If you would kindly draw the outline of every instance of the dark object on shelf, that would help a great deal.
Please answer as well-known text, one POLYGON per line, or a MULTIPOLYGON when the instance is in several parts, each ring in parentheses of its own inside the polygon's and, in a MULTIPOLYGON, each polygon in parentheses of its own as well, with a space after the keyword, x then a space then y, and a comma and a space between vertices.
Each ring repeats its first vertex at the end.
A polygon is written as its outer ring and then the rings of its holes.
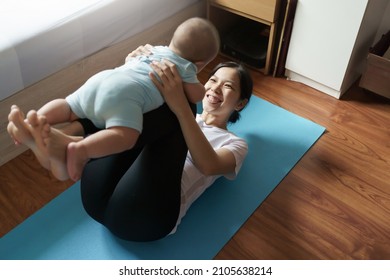
POLYGON ((224 37, 222 39, 222 53, 227 55, 251 66, 257 68, 263 68, 265 65, 267 53, 268 41, 268 37, 263 35, 262 36, 263 28, 260 24, 256 23, 257 24, 244 24, 240 25, 235 28, 224 37))

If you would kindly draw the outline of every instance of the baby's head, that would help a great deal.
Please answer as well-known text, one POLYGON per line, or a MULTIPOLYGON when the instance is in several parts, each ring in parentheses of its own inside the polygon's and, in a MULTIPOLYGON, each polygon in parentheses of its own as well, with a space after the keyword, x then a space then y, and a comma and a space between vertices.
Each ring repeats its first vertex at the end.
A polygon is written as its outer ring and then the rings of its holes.
POLYGON ((220 38, 217 30, 211 22, 202 18, 194 17, 196 18, 190 18, 179 25, 174 34, 169 47, 180 56, 196 64, 199 73, 207 64, 215 58, 219 51, 220 45, 220 38))

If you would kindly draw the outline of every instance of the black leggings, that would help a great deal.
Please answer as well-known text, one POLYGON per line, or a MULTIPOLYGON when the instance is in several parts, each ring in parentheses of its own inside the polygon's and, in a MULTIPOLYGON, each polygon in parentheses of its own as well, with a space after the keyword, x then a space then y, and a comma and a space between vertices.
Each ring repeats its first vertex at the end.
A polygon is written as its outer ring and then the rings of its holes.
MULTIPOLYGON (((188 150, 176 117, 165 104, 155 110, 144 114, 143 131, 135 147, 125 152, 93 160, 87 163, 81 178, 81 194, 84 207, 87 213, 94 219, 108 228, 113 234, 122 239, 134 241, 150 241, 162 238, 169 234, 177 223, 180 207, 181 185, 182 172, 186 156, 188 150)), ((96 131, 89 120, 80 120, 87 135, 96 131)), ((191 106, 195 114, 195 105, 191 106)))

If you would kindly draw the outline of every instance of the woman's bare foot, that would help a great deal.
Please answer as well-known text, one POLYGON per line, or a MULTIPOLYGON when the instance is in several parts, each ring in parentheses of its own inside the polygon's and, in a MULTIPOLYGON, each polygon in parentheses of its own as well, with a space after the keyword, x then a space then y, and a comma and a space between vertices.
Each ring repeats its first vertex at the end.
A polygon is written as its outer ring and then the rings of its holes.
POLYGON ((67 170, 67 160, 66 153, 68 144, 80 138, 69 136, 56 129, 51 127, 47 122, 45 116, 38 115, 36 111, 30 111, 27 115, 27 121, 29 125, 29 129, 35 144, 33 151, 41 163, 45 160, 46 168, 49 169, 56 178, 62 181, 68 180, 69 176, 67 170))
POLYGON ((34 140, 30 133, 28 124, 24 121, 25 117, 23 113, 18 106, 12 104, 11 109, 11 110, 8 116, 8 120, 9 122, 7 128, 7 130, 9 134, 15 143, 15 144, 19 145, 20 144, 31 145, 34 140))
POLYGON ((67 170, 70 178, 74 181, 76 181, 80 179, 84 168, 87 163, 89 159, 86 148, 84 146, 81 142, 73 142, 68 144, 67 149, 67 170))
MULTIPOLYGON (((11 106, 11 111, 8 117, 9 123, 7 127, 8 132, 14 140, 16 144, 23 144, 30 148, 36 156, 41 165, 46 169, 50 169, 50 164, 48 156, 48 153, 44 144, 42 141, 37 141, 37 139, 42 139, 41 134, 46 123, 46 121, 44 118, 40 118, 39 122, 42 124, 38 125, 38 117, 33 119, 33 124, 38 127, 34 127, 28 122, 28 117, 25 119, 22 111, 15 105, 11 106)), ((32 114, 30 111, 28 116, 32 114)))
POLYGON ((54 176, 58 179, 62 181, 68 180, 70 177, 68 173, 67 166, 67 147, 70 143, 81 140, 81 137, 76 137, 67 135, 63 133, 59 130, 50 126, 47 122, 45 118, 39 115, 34 111, 30 111, 27 116, 28 122, 31 127, 31 133, 34 139, 37 148, 36 149, 40 151, 41 154, 45 154, 48 159, 49 163, 49 168, 54 176))
POLYGON ((48 169, 50 169, 50 163, 49 152, 45 143, 42 136, 49 133, 48 126, 46 119, 46 117, 42 115, 38 115, 35 110, 32 110, 27 113, 27 122, 29 126, 29 130, 34 140, 34 147, 29 147, 34 153, 41 164, 48 169))
MULTIPOLYGON (((18 106, 12 105, 8 118, 9 122, 7 128, 9 134, 16 144, 24 144, 33 151, 41 165, 45 168, 51 171, 56 178, 63 181, 69 179, 67 167, 67 145, 72 142, 78 142, 84 138, 77 136, 70 136, 65 134, 59 130, 51 127, 47 122, 45 116, 38 115, 36 111, 29 111, 26 119, 25 116, 18 106)), ((78 173, 73 178, 81 177, 81 173, 78 173)))

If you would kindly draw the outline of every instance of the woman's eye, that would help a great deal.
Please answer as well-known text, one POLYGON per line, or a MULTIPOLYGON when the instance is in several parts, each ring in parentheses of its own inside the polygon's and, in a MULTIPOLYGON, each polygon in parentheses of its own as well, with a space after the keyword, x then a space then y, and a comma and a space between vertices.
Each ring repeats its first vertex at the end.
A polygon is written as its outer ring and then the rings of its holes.
POLYGON ((228 84, 225 84, 225 87, 231 89, 232 89, 232 85, 228 84))

